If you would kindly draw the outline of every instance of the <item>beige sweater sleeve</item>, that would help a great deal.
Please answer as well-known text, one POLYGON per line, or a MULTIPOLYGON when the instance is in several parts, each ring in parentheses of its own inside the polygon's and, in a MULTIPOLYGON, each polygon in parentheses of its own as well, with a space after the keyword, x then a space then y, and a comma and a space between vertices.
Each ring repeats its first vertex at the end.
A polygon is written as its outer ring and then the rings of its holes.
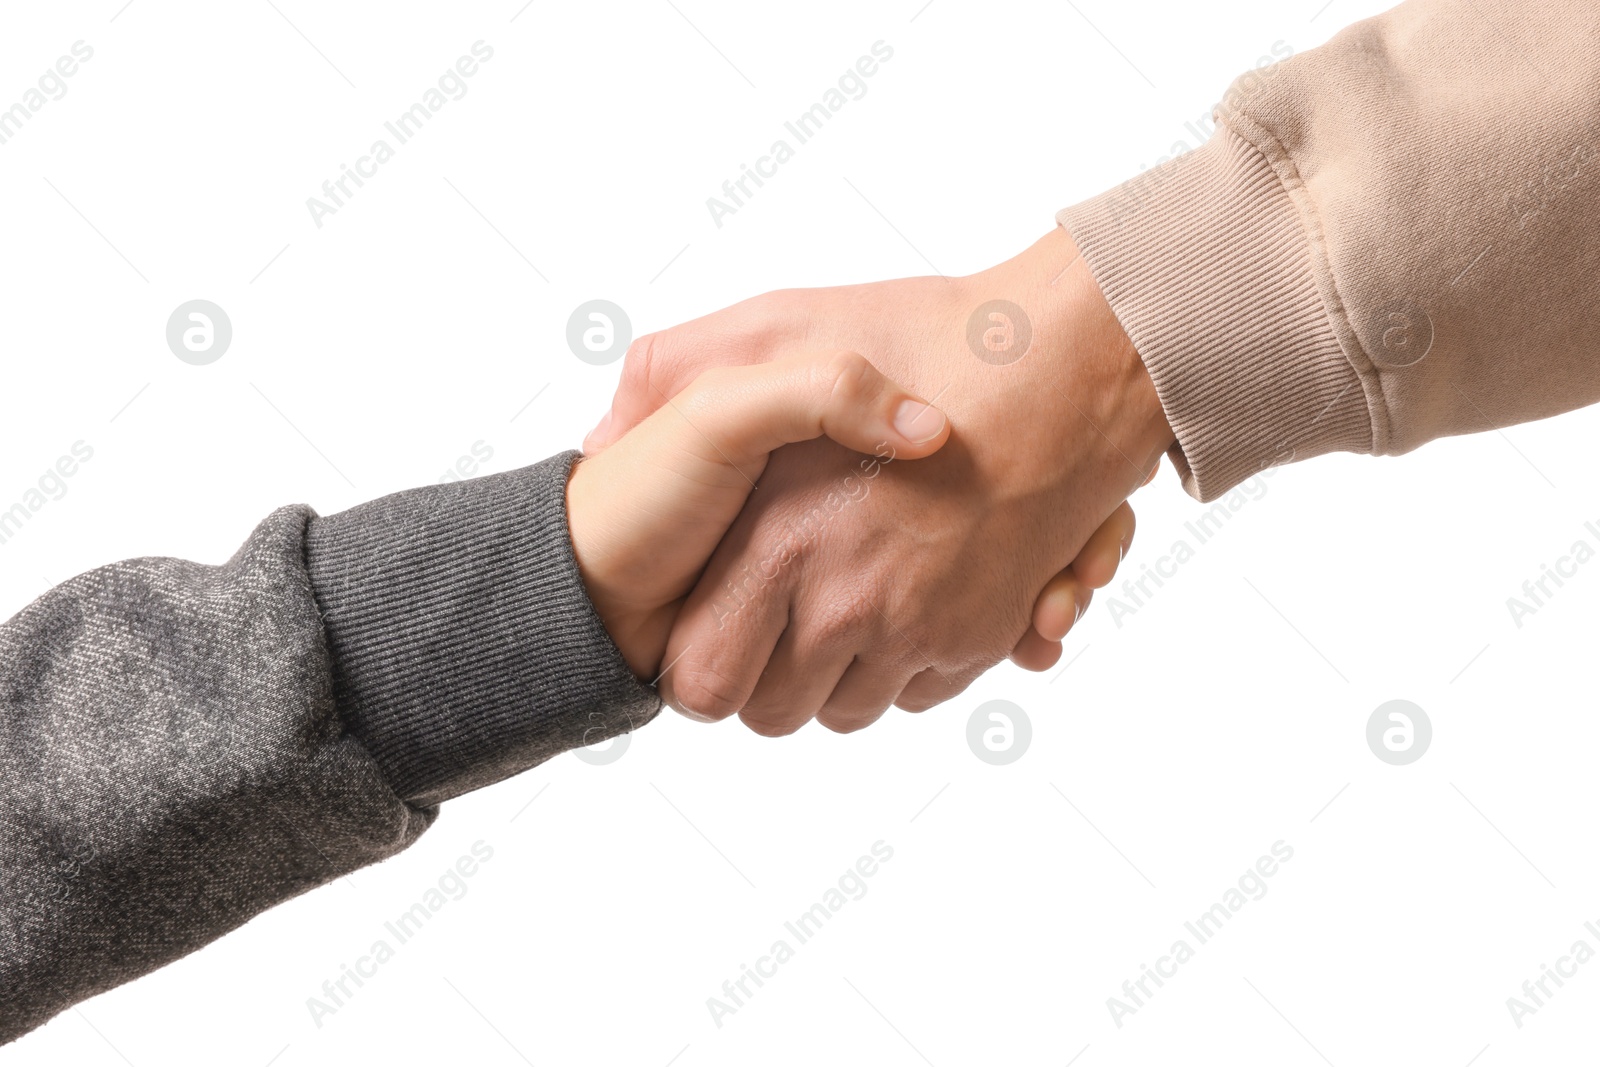
POLYGON ((1107 298, 1146 363, 1178 442, 1171 455, 1190 494, 1209 501, 1263 468, 1336 450, 1393 455, 1436 439, 1545 417, 1600 401, 1600 2, 1584 0, 1410 0, 1385 14, 1347 28, 1326 45, 1236 80, 1217 110, 1212 140, 1057 216, 1074 237, 1107 298))

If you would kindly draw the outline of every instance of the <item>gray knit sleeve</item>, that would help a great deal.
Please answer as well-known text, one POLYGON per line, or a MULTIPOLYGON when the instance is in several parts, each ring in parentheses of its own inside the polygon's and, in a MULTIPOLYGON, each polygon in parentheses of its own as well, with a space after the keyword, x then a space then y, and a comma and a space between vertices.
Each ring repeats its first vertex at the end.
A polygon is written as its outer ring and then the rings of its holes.
POLYGON ((219 937, 272 905, 405 849, 434 821, 439 801, 511 776, 571 747, 597 742, 647 722, 661 707, 653 691, 633 678, 585 596, 566 530, 565 486, 574 453, 514 472, 396 494, 323 519, 302 506, 279 509, 220 567, 167 559, 135 559, 99 569, 58 586, 0 627, 0 1044, 15 1039, 76 1002, 149 972, 219 937))

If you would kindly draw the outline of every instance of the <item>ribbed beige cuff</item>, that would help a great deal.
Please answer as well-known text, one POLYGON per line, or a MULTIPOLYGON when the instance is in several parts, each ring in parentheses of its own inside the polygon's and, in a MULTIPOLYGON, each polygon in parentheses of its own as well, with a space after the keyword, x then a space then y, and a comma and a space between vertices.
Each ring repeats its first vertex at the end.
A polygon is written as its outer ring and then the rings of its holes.
POLYGON ((1110 305, 1143 359, 1178 442, 1170 454, 1189 494, 1208 502, 1267 467, 1333 451, 1369 452, 1373 441, 1372 421, 1360 379, 1342 350, 1317 283, 1306 227, 1277 173, 1262 153, 1221 124, 1209 143, 1056 216, 1073 237, 1110 305))

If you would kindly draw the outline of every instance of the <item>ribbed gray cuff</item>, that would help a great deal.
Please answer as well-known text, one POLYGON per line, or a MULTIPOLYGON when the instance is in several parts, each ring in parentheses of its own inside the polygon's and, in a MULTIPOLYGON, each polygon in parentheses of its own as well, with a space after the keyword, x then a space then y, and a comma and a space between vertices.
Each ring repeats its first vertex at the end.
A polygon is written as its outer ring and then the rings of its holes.
POLYGON ((1188 492, 1206 502, 1267 467, 1333 451, 1370 452, 1374 428, 1362 383, 1341 346, 1314 271, 1306 226, 1276 170, 1257 149, 1224 125, 1208 143, 1091 200, 1061 211, 1056 219, 1070 231, 1110 305, 1144 361, 1178 443, 1170 454, 1188 492))
POLYGON ((429 806, 521 772, 563 751, 604 740, 644 724, 661 709, 659 697, 632 675, 587 597, 568 536, 564 490, 576 451, 516 471, 406 491, 309 521, 306 534, 307 565, 333 657, 336 701, 349 730, 367 747, 402 799, 429 806))

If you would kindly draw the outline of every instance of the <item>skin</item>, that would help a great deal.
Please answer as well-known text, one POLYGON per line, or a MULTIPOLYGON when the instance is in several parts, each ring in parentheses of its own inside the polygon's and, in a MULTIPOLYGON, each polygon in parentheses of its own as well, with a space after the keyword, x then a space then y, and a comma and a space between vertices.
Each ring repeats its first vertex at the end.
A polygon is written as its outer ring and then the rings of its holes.
POLYGON ((763 362, 818 348, 868 352, 879 369, 947 412, 954 430, 938 455, 909 464, 887 454, 871 465, 831 441, 812 441, 777 452, 681 607, 665 648, 664 698, 689 716, 713 721, 737 714, 756 732, 788 734, 813 718, 844 732, 871 724, 892 704, 919 711, 954 696, 1008 654, 1029 667, 1053 662, 1062 636, 1087 603, 1087 590, 1108 581, 1134 527, 1124 499, 1148 479, 1174 439, 1147 373, 1065 231, 1058 228, 1016 257, 971 277, 906 279, 863 285, 772 293, 634 342, 612 411, 586 442, 586 450, 602 457, 624 433, 707 368, 763 362), (978 358, 968 341, 968 323, 980 307, 998 298, 1019 305, 1031 326, 1032 344, 1020 358, 978 358))
MULTIPOLYGON (((901 462, 931 455, 949 440, 951 428, 944 414, 884 377, 861 356, 847 352, 798 353, 768 364, 708 371, 601 455, 580 460, 566 487, 569 530, 587 593, 628 665, 642 679, 651 680, 659 671, 671 626, 709 557, 743 507, 775 448, 824 436, 866 458, 892 447, 901 462), (894 421, 901 414, 910 420, 910 434, 894 421)), ((1098 551, 1086 553, 1079 563, 1109 582, 1121 549, 1107 540, 1098 551)), ((1058 580, 1051 612, 1070 611, 1080 585, 1070 574, 1058 580)))
POLYGON ((710 369, 603 454, 579 461, 566 486, 569 531, 587 594, 634 674, 647 679, 657 672, 673 621, 711 554, 740 511, 776 448, 828 435, 835 447, 868 452, 891 446, 909 461, 932 453, 946 444, 951 430, 945 415, 889 380, 858 354, 837 351, 795 354, 766 365, 710 369))

